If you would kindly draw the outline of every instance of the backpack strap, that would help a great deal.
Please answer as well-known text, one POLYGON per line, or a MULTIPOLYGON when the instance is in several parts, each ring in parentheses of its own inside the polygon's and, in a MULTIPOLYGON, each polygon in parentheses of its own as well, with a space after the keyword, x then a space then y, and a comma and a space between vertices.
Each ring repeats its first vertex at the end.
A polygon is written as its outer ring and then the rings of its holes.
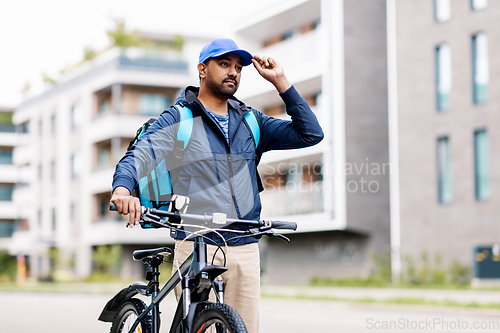
POLYGON ((255 148, 257 149, 260 139, 260 127, 256 116, 254 111, 251 109, 244 117, 246 123, 248 128, 249 128, 253 139, 255 144, 255 148))
MULTIPOLYGON (((250 111, 244 116, 245 123, 250 132, 255 144, 255 148, 257 151, 258 144, 259 146, 260 136, 260 128, 256 114, 254 110, 250 108, 249 107, 250 111)), ((263 191, 264 189, 261 178, 259 174, 257 167, 256 169, 256 173, 258 189, 259 193, 263 191)), ((258 162, 256 159, 256 164, 257 166, 258 162)))
POLYGON ((188 107, 178 104, 174 106, 177 110, 179 115, 179 120, 177 132, 177 137, 174 143, 174 156, 178 159, 182 160, 185 150, 191 139, 194 127, 193 120, 193 116, 192 111, 188 107))

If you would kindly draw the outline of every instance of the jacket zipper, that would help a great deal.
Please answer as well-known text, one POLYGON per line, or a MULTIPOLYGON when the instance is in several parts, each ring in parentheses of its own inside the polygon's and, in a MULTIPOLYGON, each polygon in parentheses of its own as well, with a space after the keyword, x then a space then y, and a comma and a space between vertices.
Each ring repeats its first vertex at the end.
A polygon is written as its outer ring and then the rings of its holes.
POLYGON ((241 117, 229 141, 229 143, 227 143, 228 151, 228 157, 229 171, 231 188, 231 192, 233 200, 232 214, 233 214, 232 218, 236 218, 236 210, 235 208, 237 204, 235 194, 235 190, 233 176, 234 176, 233 171, 231 155, 231 149, 230 145, 232 142, 236 132, 238 129, 242 121, 243 117, 241 117))
MULTIPOLYGON (((230 144, 231 144, 236 133, 243 119, 243 117, 241 117, 229 141, 229 143, 227 143, 228 151, 228 161, 229 169, 230 181, 232 198, 233 202, 232 209, 233 218, 237 218, 236 209, 237 203, 235 195, 235 189, 233 175, 233 169, 231 155, 231 148, 230 144)), ((232 245, 233 241, 229 241, 228 245, 232 245)), ((230 226, 230 229, 232 229, 232 226, 230 226)))
MULTIPOLYGON (((227 150, 227 158, 229 167, 230 183, 231 194, 233 202, 232 209, 232 218, 237 218, 236 208, 237 204, 234 187, 233 172, 231 154, 231 150, 230 143, 232 143, 234 137, 237 131, 243 120, 243 117, 241 117, 228 143, 226 139, 225 140, 225 135, 219 127, 215 122, 209 114, 205 111, 206 116, 214 123, 224 138, 226 144, 227 150)), ((229 241, 228 245, 232 245, 232 241, 229 241)), ((232 226, 229 228, 232 229, 232 226)))

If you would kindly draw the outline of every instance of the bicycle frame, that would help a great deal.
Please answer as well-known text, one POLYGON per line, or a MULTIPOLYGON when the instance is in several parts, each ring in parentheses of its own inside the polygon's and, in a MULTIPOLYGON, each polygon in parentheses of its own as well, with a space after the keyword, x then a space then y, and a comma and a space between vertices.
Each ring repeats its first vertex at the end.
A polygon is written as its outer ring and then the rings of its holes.
MULTIPOLYGON (((207 247, 205 242, 201 236, 197 236, 194 245, 194 249, 190 256, 180 265, 179 270, 182 280, 183 292, 178 304, 171 326, 170 332, 173 332, 183 320, 183 333, 190 333, 191 329, 198 306, 207 304, 210 287, 214 285, 215 278, 224 272, 227 268, 220 266, 208 266, 207 259, 207 247)), ((175 287, 181 280, 178 272, 174 273, 159 291, 158 279, 159 273, 158 269, 161 262, 151 264, 152 270, 150 284, 152 286, 151 297, 151 303, 137 318, 128 332, 133 333, 141 321, 145 317, 151 313, 152 325, 152 333, 158 333, 160 328, 159 305, 163 300, 175 287)))
MULTIPOLYGON (((122 304, 140 292, 140 293, 151 297, 151 303, 140 313, 128 333, 133 333, 143 319, 151 313, 152 333, 159 333, 160 324, 159 311, 159 305, 163 300, 181 281, 182 285, 182 296, 179 301, 169 333, 177 333, 175 329, 181 325, 181 333, 191 333, 196 314, 212 302, 208 301, 211 288, 213 288, 219 304, 224 302, 224 282, 215 279, 227 270, 226 266, 208 265, 207 258, 207 245, 204 240, 204 236, 195 233, 196 237, 191 255, 180 266, 177 273, 172 275, 160 291, 158 282, 159 270, 159 265, 164 261, 157 251, 149 257, 140 257, 151 265, 152 271, 147 274, 148 286, 143 282, 136 282, 123 289, 108 302, 98 319, 107 322, 113 322, 122 304)), ((249 220, 227 219, 225 215, 219 212, 217 216, 205 215, 181 214, 178 210, 171 212, 143 207, 141 221, 150 225, 155 228, 175 228, 185 219, 200 223, 206 230, 208 225, 220 228, 222 223, 239 224, 249 227, 245 235, 234 237, 230 239, 245 237, 273 236, 289 242, 288 238, 280 234, 274 234, 271 228, 296 230, 297 226, 295 222, 290 222, 263 220, 249 220), (161 221, 162 217, 166 217, 171 220, 161 221)), ((110 203, 110 210, 117 210, 115 203, 110 203)))

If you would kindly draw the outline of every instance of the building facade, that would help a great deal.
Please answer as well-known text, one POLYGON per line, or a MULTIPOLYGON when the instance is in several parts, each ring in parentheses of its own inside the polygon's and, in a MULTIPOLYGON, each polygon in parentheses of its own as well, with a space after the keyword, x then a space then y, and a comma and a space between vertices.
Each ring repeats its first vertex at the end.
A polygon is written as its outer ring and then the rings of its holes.
MULTIPOLYGON (((167 230, 148 231, 137 228, 130 230, 125 228, 126 220, 108 211, 112 177, 116 163, 123 155, 139 127, 151 117, 158 117, 161 111, 171 106, 180 91, 187 85, 197 82, 196 67, 187 65, 194 63, 198 51, 209 39, 186 37, 182 50, 161 51, 154 49, 129 48, 125 49, 112 49, 94 60, 81 66, 41 94, 25 101, 16 109, 14 119, 17 124, 29 124, 31 130, 25 143, 15 148, 15 161, 18 168, 28 168, 33 171, 34 180, 14 191, 17 207, 24 207, 29 225, 26 229, 15 232, 10 249, 12 253, 28 256, 29 276, 47 279, 54 270, 62 270, 77 278, 87 277, 92 272, 92 251, 97 245, 123 245, 123 255, 128 259, 134 249, 155 245, 173 244, 167 230), (56 249, 57 265, 54 258, 54 249, 56 249)), ((142 33, 141 38, 167 44, 177 37, 170 35, 142 33)), ((141 270, 140 265, 122 269, 125 278, 136 275, 135 269, 141 270)))
POLYGON ((14 204, 14 190, 23 186, 24 183, 29 180, 29 170, 25 169, 17 169, 14 163, 14 147, 22 143, 26 136, 28 129, 24 124, 17 127, 12 123, 12 117, 15 107, 0 107, 0 250, 6 250, 10 247, 12 236, 16 230, 26 229, 27 223, 21 207, 19 210, 14 204))
MULTIPOLYGON (((246 47, 255 53, 273 57, 282 63, 287 76, 312 107, 322 126, 326 138, 318 145, 306 149, 287 151, 273 151, 264 155, 259 169, 266 189, 261 195, 263 203, 262 217, 298 221, 298 231, 288 235, 293 242, 286 244, 274 239, 264 240, 263 280, 270 282, 307 282, 315 276, 326 277, 367 276, 373 268, 372 254, 389 251, 389 178, 387 92, 385 1, 281 1, 266 12, 260 12, 239 22, 236 35, 246 47)), ((288 118, 278 95, 272 86, 265 83, 254 71, 246 70, 243 75, 239 96, 248 104, 276 117, 288 118)))
MULTIPOLYGON (((496 193, 500 180, 495 161, 499 158, 497 113, 499 109, 500 57, 499 3, 485 0, 348 0, 289 0, 270 5, 266 10, 247 15, 236 22, 232 36, 239 45, 255 54, 274 57, 282 64, 288 77, 315 112, 324 130, 325 138, 320 144, 305 149, 264 153, 259 170, 265 189, 261 194, 264 218, 297 221, 299 230, 287 235, 292 241, 289 245, 275 239, 261 239, 263 282, 308 282, 314 277, 356 277, 369 275, 375 268, 374 255, 391 257, 392 272, 396 278, 405 273, 411 260, 417 261, 424 254, 441 258, 443 267, 455 260, 469 266, 473 263, 473 247, 496 244, 500 237, 496 224, 498 209, 496 193)), ((16 186, 13 195, 26 222, 13 235, 10 248, 13 253, 29 255, 32 276, 45 277, 51 269, 50 249, 59 247, 77 278, 90 275, 92 250, 97 245, 122 244, 128 257, 134 248, 172 243, 167 231, 157 230, 126 229, 124 221, 107 211, 113 169, 138 127, 151 115, 156 115, 175 98, 181 88, 198 82, 196 68, 198 51, 209 39, 187 38, 182 53, 151 56, 138 49, 110 54, 40 95, 22 103, 16 111, 14 121, 31 130, 24 143, 15 149, 14 160, 19 169, 32 171, 33 179, 16 186)), ((282 101, 272 85, 264 81, 250 65, 244 69, 237 98, 271 116, 288 120, 282 101)), ((140 266, 123 270, 137 276, 140 266)), ((173 38, 151 34, 149 38, 173 38)))
POLYGON ((389 111, 398 128, 399 180, 399 202, 393 202, 400 212, 393 217, 400 225, 400 254, 403 274, 407 260, 419 261, 425 253, 431 258, 440 256, 445 267, 455 260, 470 266, 476 258, 472 255, 475 246, 491 246, 500 241, 499 212, 500 169, 496 166, 500 158, 499 134, 500 84, 500 3, 496 1, 465 0, 461 1, 450 0, 418 1, 391 1, 396 37, 394 44, 396 74, 391 79, 398 83, 389 91, 397 98, 397 104, 389 111))

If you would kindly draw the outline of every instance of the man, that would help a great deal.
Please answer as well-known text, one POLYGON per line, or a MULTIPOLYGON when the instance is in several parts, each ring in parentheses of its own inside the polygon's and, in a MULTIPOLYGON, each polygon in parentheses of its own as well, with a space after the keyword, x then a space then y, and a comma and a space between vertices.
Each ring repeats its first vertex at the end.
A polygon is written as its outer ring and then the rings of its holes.
MULTIPOLYGON (((300 148, 315 145, 323 139, 323 133, 314 113, 288 80, 280 64, 272 58, 253 56, 247 51, 240 49, 231 39, 216 39, 205 46, 200 53, 198 68, 200 83, 200 88, 188 86, 175 102, 187 107, 193 112, 194 128, 190 143, 183 152, 181 163, 174 155, 174 144, 179 116, 174 107, 165 111, 140 139, 144 144, 137 143, 135 149, 129 150, 117 166, 113 181, 113 192, 111 201, 115 203, 120 214, 129 215, 129 223, 131 227, 138 224, 140 219, 140 203, 138 198, 130 196, 138 183, 139 175, 148 174, 155 166, 155 162, 165 159, 167 170, 176 170, 176 177, 172 180, 173 193, 190 197, 191 202, 187 212, 195 214, 222 212, 233 218, 256 220, 260 218, 261 205, 259 194, 262 187, 256 168, 263 153, 270 150, 300 148), (248 107, 233 96, 239 85, 243 66, 253 64, 260 75, 275 86, 286 106, 287 113, 292 117, 292 121, 275 119, 248 107), (260 132, 258 145, 250 128, 242 118, 249 112, 255 112, 260 132)), ((257 238, 247 237, 228 241, 227 265, 228 270, 222 277, 226 285, 225 302, 237 310, 244 321, 250 333, 258 332, 258 303, 260 296, 260 268, 257 238)), ((177 232, 172 235, 176 239, 175 258, 180 264, 189 255, 193 247, 192 242, 179 242, 186 237, 183 232, 177 232)), ((219 236, 208 234, 214 244, 223 245, 219 236)), ((217 246, 209 245, 209 259, 217 246)), ((228 240, 235 233, 223 232, 223 236, 228 240)), ((243 229, 236 226, 229 226, 230 229, 243 229)))

